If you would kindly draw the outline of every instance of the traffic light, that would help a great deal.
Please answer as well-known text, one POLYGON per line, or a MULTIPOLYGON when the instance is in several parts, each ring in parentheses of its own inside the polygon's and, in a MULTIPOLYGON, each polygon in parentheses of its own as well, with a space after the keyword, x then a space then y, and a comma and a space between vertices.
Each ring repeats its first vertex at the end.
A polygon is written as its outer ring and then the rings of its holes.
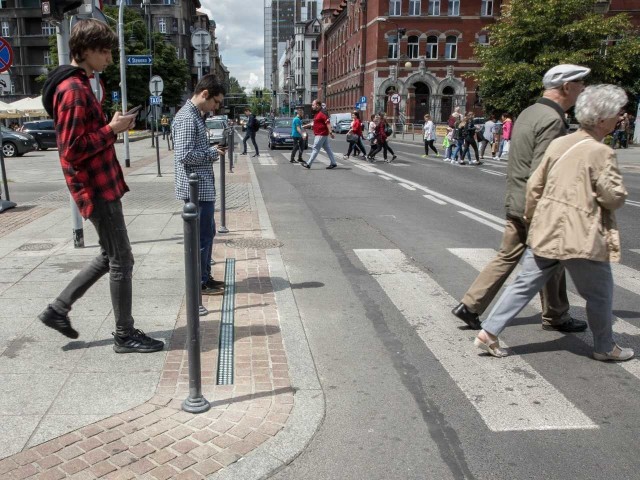
POLYGON ((256 90, 256 98, 261 98, 263 97, 263 93, 262 90, 256 90))
POLYGON ((42 0, 41 4, 41 8, 43 19, 63 20, 65 12, 77 9, 83 4, 83 0, 42 0))

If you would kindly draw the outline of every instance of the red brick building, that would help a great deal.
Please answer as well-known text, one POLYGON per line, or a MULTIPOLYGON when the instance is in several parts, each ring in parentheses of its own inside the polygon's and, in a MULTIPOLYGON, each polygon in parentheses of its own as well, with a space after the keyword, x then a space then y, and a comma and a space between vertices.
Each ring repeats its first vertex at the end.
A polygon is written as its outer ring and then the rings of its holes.
MULTIPOLYGON (((473 44, 489 41, 485 28, 499 17, 503 0, 324 0, 322 15, 323 27, 319 50, 319 94, 331 112, 344 112, 352 110, 361 97, 366 97, 367 103, 363 118, 368 118, 373 112, 384 111, 392 118, 399 118, 409 123, 419 123, 427 112, 438 122, 446 121, 452 109, 459 105, 463 111, 473 110, 482 114, 474 81, 464 75, 480 67, 473 57, 473 44), (389 98, 395 93, 400 94, 400 103, 396 108, 389 98), (400 36, 398 57, 397 36, 400 36)), ((631 15, 634 23, 640 27, 640 0, 594 0, 594 4, 610 14, 627 13, 631 15)))
POLYGON ((464 110, 479 109, 474 82, 463 75, 478 68, 478 64, 473 58, 473 44, 488 41, 485 29, 500 13, 501 0, 325 0, 322 14, 324 27, 321 39, 321 57, 319 65, 319 84, 320 94, 331 112, 350 111, 363 96, 367 98, 364 119, 374 112, 384 110, 392 117, 398 117, 411 124, 421 121, 425 113, 430 113, 438 121, 445 121, 455 106, 459 106, 464 110), (395 93, 400 94, 400 103, 396 108, 389 98, 395 93), (398 35, 400 38, 398 56, 398 35))

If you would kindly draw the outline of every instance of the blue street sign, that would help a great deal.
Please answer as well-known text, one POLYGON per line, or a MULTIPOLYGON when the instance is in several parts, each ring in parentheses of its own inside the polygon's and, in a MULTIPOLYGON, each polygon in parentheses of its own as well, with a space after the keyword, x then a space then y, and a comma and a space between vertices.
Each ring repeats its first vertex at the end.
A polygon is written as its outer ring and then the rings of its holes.
POLYGON ((127 66, 144 65, 152 65, 152 61, 153 59, 152 55, 127 55, 127 66))
POLYGON ((360 103, 358 102, 356 103, 355 104, 355 109, 358 110, 360 109, 360 103))
POLYGON ((162 96, 150 96, 149 99, 150 99, 149 101, 150 105, 161 105, 162 103, 162 96))
POLYGON ((366 96, 362 96, 360 99, 359 103, 367 103, 367 98, 366 96))
POLYGON ((12 66, 13 62, 13 51, 8 41, 4 38, 0 38, 0 72, 4 72, 8 70, 12 66))
POLYGON ((118 91, 112 91, 111 96, 112 94, 112 102, 119 102, 120 100, 120 92, 118 91))

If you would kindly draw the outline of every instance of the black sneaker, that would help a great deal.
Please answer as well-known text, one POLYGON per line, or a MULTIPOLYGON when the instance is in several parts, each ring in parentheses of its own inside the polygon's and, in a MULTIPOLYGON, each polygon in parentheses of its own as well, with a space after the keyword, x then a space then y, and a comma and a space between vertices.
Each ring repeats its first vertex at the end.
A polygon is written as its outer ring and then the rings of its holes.
POLYGON ((71 325, 68 315, 62 315, 58 313, 49 305, 38 317, 45 325, 53 329, 70 338, 74 339, 78 338, 79 334, 71 325))
POLYGON ((213 295, 222 294, 224 291, 224 285, 219 286, 215 287, 209 287, 206 283, 201 285, 201 291, 202 295, 213 295))
POLYGON ((164 342, 150 338, 150 337, 144 334, 144 332, 138 329, 134 329, 128 335, 123 337, 113 333, 114 339, 114 351, 117 353, 150 353, 163 350, 164 346, 164 342))
POLYGON ((212 276, 209 276, 209 277, 205 283, 208 289, 209 288, 219 288, 224 287, 225 283, 222 281, 214 280, 212 276))

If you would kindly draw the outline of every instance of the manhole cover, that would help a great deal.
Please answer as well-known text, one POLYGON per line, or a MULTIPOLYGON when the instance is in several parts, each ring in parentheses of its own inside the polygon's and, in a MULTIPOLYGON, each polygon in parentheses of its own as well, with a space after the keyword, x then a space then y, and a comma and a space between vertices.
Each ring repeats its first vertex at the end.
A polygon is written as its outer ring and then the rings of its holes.
POLYGON ((52 249, 55 245, 56 244, 48 243, 28 243, 30 244, 25 244, 19 247, 18 250, 25 251, 43 251, 52 249))
POLYGON ((226 241, 226 245, 232 248, 247 248, 260 249, 277 248, 283 245, 279 240, 273 239, 251 238, 244 238, 240 239, 234 239, 226 241))

